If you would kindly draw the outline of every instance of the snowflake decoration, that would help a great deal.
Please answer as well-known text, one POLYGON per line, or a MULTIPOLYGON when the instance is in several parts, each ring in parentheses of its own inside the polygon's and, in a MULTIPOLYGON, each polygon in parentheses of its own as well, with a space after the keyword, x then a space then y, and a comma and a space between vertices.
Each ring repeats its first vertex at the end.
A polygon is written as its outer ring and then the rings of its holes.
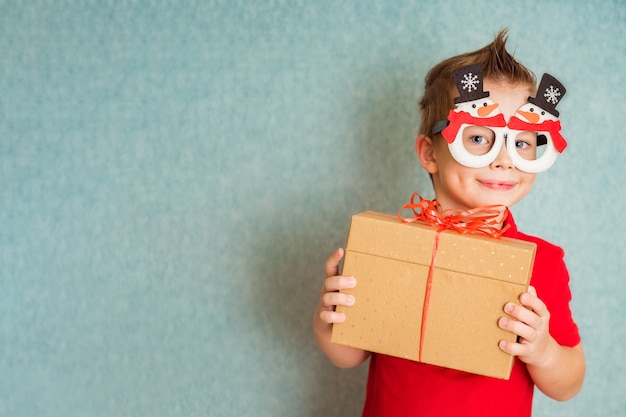
POLYGON ((550 87, 545 90, 544 96, 548 102, 553 103, 551 104, 555 105, 558 103, 559 98, 561 95, 559 88, 555 88, 554 86, 550 85, 550 87))
POLYGON ((471 73, 465 74, 463 75, 463 79, 461 80, 462 88, 467 91, 470 92, 474 90, 477 90, 477 85, 481 84, 480 83, 479 77, 470 72, 471 73))

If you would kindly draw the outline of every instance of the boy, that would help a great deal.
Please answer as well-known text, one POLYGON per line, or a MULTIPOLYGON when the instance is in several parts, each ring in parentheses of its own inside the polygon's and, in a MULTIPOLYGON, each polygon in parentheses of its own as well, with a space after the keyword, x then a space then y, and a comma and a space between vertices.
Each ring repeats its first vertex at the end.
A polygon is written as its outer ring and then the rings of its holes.
MULTIPOLYGON (((357 286, 358 277, 339 276, 338 266, 345 252, 340 248, 326 260, 326 278, 313 321, 314 336, 321 349, 337 367, 353 367, 370 358, 366 397, 363 416, 523 416, 530 417, 534 385, 552 399, 563 401, 576 395, 581 389, 585 372, 585 361, 579 334, 569 308, 571 294, 562 249, 538 238, 521 234, 510 215, 501 226, 508 225, 505 236, 537 243, 537 251, 529 291, 519 296, 520 304, 505 304, 498 326, 519 336, 516 343, 501 341, 500 349, 516 357, 510 380, 500 380, 365 351, 329 342, 333 323, 345 321, 345 316, 334 311, 337 305, 351 305, 359 301, 339 290, 357 286)), ((426 77, 426 88, 420 103, 422 120, 416 144, 416 151, 420 164, 430 174, 436 198, 442 209, 466 210, 489 205, 512 206, 525 197, 532 187, 537 172, 546 168, 545 164, 537 169, 537 160, 546 158, 535 154, 538 145, 547 142, 542 135, 515 132, 512 123, 523 106, 535 101, 535 76, 506 51, 507 31, 501 31, 492 43, 479 50, 447 59, 435 66, 426 77), (486 97, 484 113, 493 108, 505 118, 497 127, 466 125, 457 132, 453 122, 455 105, 476 98, 486 97), (473 83, 469 88, 474 97, 463 97, 462 84, 458 72, 474 64, 474 74, 482 72, 479 86, 473 83), (453 147, 452 142, 461 143, 461 147, 453 147), (509 130, 503 130, 507 121, 509 130)), ((553 150, 558 138, 556 133, 547 146, 553 150)), ((561 152, 564 147, 562 143, 556 146, 561 152)), ((541 110, 534 106, 530 112, 541 110)))

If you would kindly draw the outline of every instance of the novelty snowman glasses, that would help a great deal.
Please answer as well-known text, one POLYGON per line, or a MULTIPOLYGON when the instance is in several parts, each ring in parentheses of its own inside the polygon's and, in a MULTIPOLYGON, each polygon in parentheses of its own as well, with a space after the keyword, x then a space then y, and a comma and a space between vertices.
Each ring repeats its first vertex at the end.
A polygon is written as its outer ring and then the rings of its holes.
POLYGON ((447 141, 451 153, 455 160, 465 166, 473 168, 485 167, 495 161, 504 143, 512 163, 520 170, 531 173, 537 173, 547 170, 555 161, 559 152, 554 145, 550 132, 540 130, 544 128, 536 126, 524 126, 524 121, 514 116, 507 125, 502 114, 495 118, 489 118, 496 121, 485 124, 485 120, 476 120, 469 117, 459 117, 459 112, 452 112, 449 116, 450 124, 440 132, 447 141), (522 131, 512 127, 520 125, 519 129, 528 128, 522 131))
POLYGON ((432 134, 441 133, 448 143, 451 154, 459 164, 473 168, 484 167, 495 161, 504 143, 512 163, 520 170, 531 173, 536 173, 544 171, 551 167, 558 155, 568 145, 560 133, 559 113, 555 108, 566 91, 560 82, 548 74, 544 74, 541 80, 537 96, 528 98, 529 102, 520 107, 511 118, 507 124, 498 106, 483 89, 482 70, 479 63, 461 69, 452 74, 461 97, 453 99, 457 107, 449 112, 448 119, 436 123, 432 134))

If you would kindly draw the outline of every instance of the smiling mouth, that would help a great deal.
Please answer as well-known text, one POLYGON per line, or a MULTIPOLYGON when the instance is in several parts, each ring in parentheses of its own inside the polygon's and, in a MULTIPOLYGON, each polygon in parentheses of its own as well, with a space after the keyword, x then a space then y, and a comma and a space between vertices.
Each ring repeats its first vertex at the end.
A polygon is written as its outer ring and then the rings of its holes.
POLYGON ((486 180, 479 180, 478 182, 483 186, 490 189, 500 191, 507 191, 512 189, 516 186, 515 182, 502 181, 486 180))

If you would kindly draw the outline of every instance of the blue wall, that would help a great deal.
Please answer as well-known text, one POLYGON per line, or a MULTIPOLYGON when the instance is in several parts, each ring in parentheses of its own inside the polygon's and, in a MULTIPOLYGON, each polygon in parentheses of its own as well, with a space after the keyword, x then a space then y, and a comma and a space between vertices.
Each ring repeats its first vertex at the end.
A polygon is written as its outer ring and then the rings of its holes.
POLYGON ((625 410, 626 363, 624 221, 625 148, 621 123, 625 120, 626 6, 623 1, 518 1, 511 7, 485 0, 449 2, 335 1, 118 1, 0 2, 0 416, 357 416, 362 404, 366 369, 335 370, 315 347, 309 326, 322 281, 324 259, 345 241, 350 215, 368 209, 395 213, 415 189, 431 197, 429 179, 418 167, 412 148, 419 120, 416 105, 427 69, 443 58, 485 45, 503 26, 511 27, 509 48, 539 75, 548 71, 564 82, 569 92, 559 107, 569 148, 550 171, 541 175, 529 197, 513 209, 521 228, 564 246, 572 278, 573 310, 583 333, 589 371, 583 393, 564 405, 537 395, 535 416, 613 416, 625 410))

